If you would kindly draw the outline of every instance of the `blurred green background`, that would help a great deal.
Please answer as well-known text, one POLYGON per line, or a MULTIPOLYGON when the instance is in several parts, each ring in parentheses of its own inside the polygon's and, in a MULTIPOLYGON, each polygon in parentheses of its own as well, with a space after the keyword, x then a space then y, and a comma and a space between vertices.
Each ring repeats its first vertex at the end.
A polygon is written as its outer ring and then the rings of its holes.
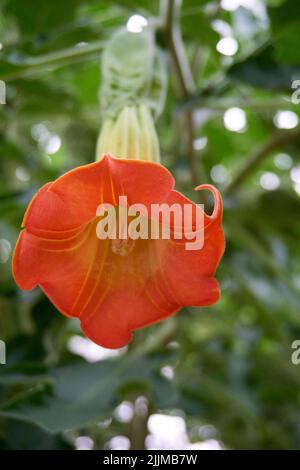
POLYGON ((49 2, 34 0, 0 0, 0 79, 6 83, 6 103, 0 105, 0 339, 6 342, 7 364, 0 367, 0 449, 85 449, 192 448, 275 449, 300 448, 300 367, 291 362, 292 342, 300 338, 300 130, 299 126, 300 106, 295 93, 300 74, 300 2, 293 0, 184 0, 181 6, 172 0, 152 1, 53 0, 49 2), (143 21, 153 23, 159 48, 168 71, 168 89, 166 106, 157 123, 164 163, 176 177, 177 189, 196 200, 192 189, 196 183, 213 182, 224 196, 224 227, 228 247, 217 273, 222 289, 222 299, 212 308, 185 308, 174 318, 136 333, 128 349, 112 353, 99 347, 82 337, 77 323, 61 316, 40 291, 20 292, 11 276, 11 258, 25 208, 38 188, 73 167, 93 161, 100 120, 98 93, 101 77, 99 63, 103 44, 121 25, 135 31, 143 21))

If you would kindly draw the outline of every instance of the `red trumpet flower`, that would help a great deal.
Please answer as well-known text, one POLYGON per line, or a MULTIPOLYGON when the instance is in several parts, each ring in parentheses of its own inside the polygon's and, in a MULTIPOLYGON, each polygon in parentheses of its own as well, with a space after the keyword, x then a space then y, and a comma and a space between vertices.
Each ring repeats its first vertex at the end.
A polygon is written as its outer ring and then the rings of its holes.
POLYGON ((173 314, 183 306, 192 305, 204 306, 215 303, 219 297, 219 288, 214 274, 224 250, 224 239, 221 226, 222 212, 221 196, 213 186, 205 185, 196 189, 211 189, 215 198, 215 206, 212 216, 204 214, 204 244, 201 250, 187 250, 181 240, 171 239, 102 240, 97 237, 96 228, 99 220, 97 209, 102 202, 118 207, 118 196, 126 196, 129 205, 139 203, 150 209, 151 204, 193 204, 194 211, 202 210, 175 190, 173 176, 160 164, 145 161, 119 159, 106 155, 100 161, 76 168, 41 188, 30 203, 23 220, 23 229, 18 240, 13 259, 13 271, 15 279, 21 289, 28 290, 38 285, 58 309, 66 316, 79 318, 84 332, 93 341, 104 347, 117 348, 124 346, 130 341, 133 331, 161 320, 173 314))

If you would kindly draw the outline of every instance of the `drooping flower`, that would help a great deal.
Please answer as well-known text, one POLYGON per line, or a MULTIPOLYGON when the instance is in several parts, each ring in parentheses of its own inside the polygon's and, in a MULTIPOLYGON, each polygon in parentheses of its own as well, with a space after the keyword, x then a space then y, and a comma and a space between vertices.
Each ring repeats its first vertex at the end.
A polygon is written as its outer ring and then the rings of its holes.
POLYGON ((21 289, 30 290, 38 285, 60 312, 69 317, 75 317, 80 320, 82 329, 90 339, 102 346, 110 348, 118 348, 127 344, 132 336, 132 331, 159 321, 175 313, 184 305, 206 306, 215 303, 220 295, 217 280, 213 277, 224 250, 224 238, 221 225, 222 215, 222 202, 219 192, 213 187, 206 184, 195 189, 208 189, 213 192, 215 200, 214 212, 211 216, 204 214, 204 246, 198 250, 187 250, 184 241, 175 238, 175 225, 171 222, 173 235, 169 238, 126 240, 99 239, 96 232, 98 221, 97 208, 104 203, 118 208, 119 196, 126 196, 129 206, 138 203, 151 211, 151 204, 179 205, 192 204, 193 214, 192 227, 194 223, 194 215, 201 209, 174 189, 174 178, 160 163, 142 160, 120 159, 106 153, 98 161, 72 170, 40 189, 31 202, 24 216, 23 229, 18 240, 13 259, 13 272, 15 280, 21 289))

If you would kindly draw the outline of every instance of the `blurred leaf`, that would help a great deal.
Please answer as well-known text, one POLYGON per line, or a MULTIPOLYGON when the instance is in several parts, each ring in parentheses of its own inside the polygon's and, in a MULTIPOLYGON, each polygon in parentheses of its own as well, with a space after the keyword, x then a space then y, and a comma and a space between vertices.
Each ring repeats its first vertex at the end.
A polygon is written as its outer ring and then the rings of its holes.
POLYGON ((255 53, 244 61, 235 64, 230 68, 229 73, 233 77, 246 82, 254 86, 275 90, 285 90, 290 92, 292 81, 300 75, 300 69, 291 65, 286 65, 286 62, 278 64, 274 58, 274 50, 270 45, 257 53, 255 53))
MULTIPOLYGON (((117 403, 117 396, 119 388, 126 383, 135 382, 141 383, 146 392, 153 393, 156 400, 158 399, 161 404, 168 403, 171 396, 167 386, 163 396, 161 396, 163 382, 168 383, 160 376, 157 371, 161 358, 134 359, 128 358, 103 361, 95 364, 78 363, 51 370, 48 375, 43 377, 52 384, 51 389, 45 394, 38 388, 36 392, 28 396, 12 399, 12 403, 7 405, 3 404, 0 416, 15 418, 34 423, 51 432, 57 432, 67 429, 81 426, 104 418, 110 415, 117 403)), ((0 383, 17 380, 21 381, 28 380, 28 376, 24 377, 20 375, 18 379, 14 371, 11 378, 9 370, 0 375, 0 383)), ((40 383, 40 376, 31 375, 29 378, 40 383)))
POLYGON ((7 420, 2 426, 2 435, 5 430, 5 440, 1 435, 1 430, 0 433, 0 450, 44 450, 46 449, 51 450, 62 450, 71 448, 67 442, 66 442, 59 436, 47 433, 39 428, 31 424, 13 420, 7 420))
POLYGON ((74 17, 77 0, 53 0, 50 2, 45 3, 41 2, 37 2, 34 0, 28 0, 25 2, 20 2, 16 0, 10 0, 6 7, 6 13, 14 15, 22 32, 27 33, 37 33, 40 35, 71 21, 74 17))

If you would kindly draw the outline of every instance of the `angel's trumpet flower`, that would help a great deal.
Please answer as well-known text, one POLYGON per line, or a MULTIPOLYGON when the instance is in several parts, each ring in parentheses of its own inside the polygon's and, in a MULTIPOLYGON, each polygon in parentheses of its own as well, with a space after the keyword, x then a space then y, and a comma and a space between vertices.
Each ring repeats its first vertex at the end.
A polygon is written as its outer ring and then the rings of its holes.
POLYGON ((215 203, 212 215, 205 214, 202 209, 174 189, 174 178, 159 162, 158 144, 150 112, 144 107, 130 107, 122 110, 116 121, 106 121, 99 139, 97 161, 74 169, 42 187, 32 200, 24 216, 23 229, 18 240, 13 259, 13 273, 19 287, 26 290, 39 286, 58 309, 67 316, 79 318, 84 332, 92 340, 102 346, 110 348, 120 348, 131 340, 132 331, 159 321, 175 313, 184 305, 206 306, 217 302, 220 292, 214 274, 224 250, 224 238, 221 226, 222 212, 222 202, 219 192, 213 187, 206 184, 195 189, 208 189, 213 192, 215 203), (143 237, 128 236, 130 223, 123 234, 117 221, 113 238, 106 238, 98 234, 99 223, 107 215, 98 208, 116 208, 115 214, 125 211, 125 219, 133 222, 137 217, 130 215, 130 207, 138 205, 141 216, 159 229, 155 237, 149 227, 143 237), (190 207, 189 233, 185 232, 180 240, 178 234, 184 223, 173 214, 167 223, 161 219, 165 210, 176 206, 179 211, 186 206, 190 207), (200 248, 192 249, 186 245, 192 231, 195 235, 202 232, 202 244, 200 248), (153 205, 163 210, 153 216, 153 205), (162 228, 168 228, 169 237, 164 237, 162 228), (201 222, 201 227, 197 227, 197 214, 201 222), (120 199, 127 202, 124 207, 120 199))

